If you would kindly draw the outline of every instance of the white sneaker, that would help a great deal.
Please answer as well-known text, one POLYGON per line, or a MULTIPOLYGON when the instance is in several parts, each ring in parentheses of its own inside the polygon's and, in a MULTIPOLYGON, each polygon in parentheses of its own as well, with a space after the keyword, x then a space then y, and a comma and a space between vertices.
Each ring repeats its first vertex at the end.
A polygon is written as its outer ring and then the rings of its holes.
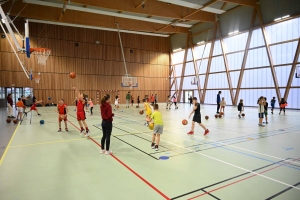
POLYGON ((84 135, 85 133, 85 131, 84 130, 80 130, 80 135, 84 135))
POLYGON ((112 151, 105 151, 105 155, 109 155, 113 153, 112 151))
POLYGON ((104 148, 103 151, 101 148, 100 153, 100 154, 104 154, 105 152, 104 148))

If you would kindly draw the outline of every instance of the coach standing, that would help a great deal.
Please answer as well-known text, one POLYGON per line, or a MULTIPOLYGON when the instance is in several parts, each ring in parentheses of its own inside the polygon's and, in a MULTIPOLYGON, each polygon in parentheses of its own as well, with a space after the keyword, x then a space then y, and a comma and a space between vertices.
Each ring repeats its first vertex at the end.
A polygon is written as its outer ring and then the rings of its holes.
POLYGON ((220 93, 221 95, 221 91, 219 91, 217 95, 217 114, 219 114, 220 104, 221 100, 220 93))
POLYGON ((131 98, 130 91, 129 91, 126 96, 126 108, 129 108, 129 106, 131 98))

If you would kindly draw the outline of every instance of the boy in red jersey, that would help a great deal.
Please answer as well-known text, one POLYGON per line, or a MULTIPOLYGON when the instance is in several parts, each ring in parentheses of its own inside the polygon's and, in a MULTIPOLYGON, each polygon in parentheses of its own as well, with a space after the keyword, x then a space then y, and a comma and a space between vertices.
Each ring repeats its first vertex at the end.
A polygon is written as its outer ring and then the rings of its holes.
POLYGON ((63 99, 62 98, 59 102, 58 106, 57 107, 58 114, 59 128, 58 132, 61 132, 61 121, 64 120, 65 126, 65 130, 68 131, 67 124, 67 113, 69 112, 66 104, 65 104, 63 99))
POLYGON ((25 112, 25 115, 28 115, 26 114, 32 111, 32 110, 36 111, 38 115, 40 115, 42 114, 39 114, 38 109, 37 111, 36 105, 43 102, 43 100, 37 101, 35 99, 31 107, 30 106, 30 110, 27 112, 25 112))
POLYGON ((80 135, 84 134, 84 132, 86 136, 89 136, 90 131, 89 130, 87 125, 85 121, 86 118, 85 113, 85 109, 86 101, 83 95, 83 94, 80 93, 77 88, 75 88, 75 92, 77 96, 78 101, 77 106, 77 119, 81 129, 80 131, 80 135), (84 130, 83 126, 84 124, 84 126, 86 130, 84 130))

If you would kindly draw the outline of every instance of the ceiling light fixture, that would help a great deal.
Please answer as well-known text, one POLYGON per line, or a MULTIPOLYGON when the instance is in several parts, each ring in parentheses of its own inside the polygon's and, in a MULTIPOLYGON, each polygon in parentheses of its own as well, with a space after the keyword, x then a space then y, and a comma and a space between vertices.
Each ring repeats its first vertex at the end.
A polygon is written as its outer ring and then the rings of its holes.
POLYGON ((203 41, 197 43, 199 46, 199 44, 203 44, 205 42, 203 41))
POLYGON ((179 49, 174 49, 173 52, 177 52, 183 49, 181 48, 177 48, 179 49))
POLYGON ((5 20, 2 18, 1 20, 3 24, 5 24, 5 20))
POLYGON ((236 31, 230 32, 229 31, 228 35, 233 35, 239 33, 239 31, 237 29, 236 31))
POLYGON ((287 16, 283 16, 282 19, 284 19, 290 17, 290 15, 285 15, 287 16))
POLYGON ((290 17, 290 15, 285 15, 285 16, 274 19, 274 21, 277 21, 290 17))

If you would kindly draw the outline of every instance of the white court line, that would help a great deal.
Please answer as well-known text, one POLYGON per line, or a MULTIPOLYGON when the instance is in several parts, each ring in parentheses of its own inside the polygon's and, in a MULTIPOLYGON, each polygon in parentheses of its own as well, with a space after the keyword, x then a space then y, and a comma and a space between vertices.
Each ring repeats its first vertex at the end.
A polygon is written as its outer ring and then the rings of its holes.
MULTIPOLYGON (((287 186, 295 189, 300 190, 300 188, 297 187, 283 182, 269 177, 252 171, 238 166, 224 161, 207 155, 195 151, 184 147, 162 139, 160 140, 163 141, 167 143, 171 144, 178 147, 195 153, 211 159, 218 161, 231 166, 245 171, 262 177, 273 181, 287 186)), ((134 129, 133 129, 123 125, 120 126, 122 126, 130 129, 135 131, 139 131, 134 129)), ((143 134, 148 136, 149 137, 153 137, 147 134, 143 133, 141 133, 143 134)))
MULTIPOLYGON (((239 147, 231 145, 227 145, 226 144, 221 142, 210 140, 212 142, 217 143, 224 144, 227 146, 228 146, 239 149, 250 152, 266 156, 280 160, 285 160, 282 158, 276 157, 271 155, 265 154, 258 152, 254 151, 239 147)), ((300 164, 299 162, 296 162, 292 161, 289 163, 300 164)), ((196 136, 192 136, 195 137, 203 139, 201 140, 204 141, 203 138, 196 136)), ((288 130, 290 131, 286 131, 289 132, 294 131, 296 130, 288 130)), ((122 117, 124 118, 126 117, 124 117, 120 115, 121 116, 120 118, 122 118, 122 117)), ((135 121, 137 122, 139 121, 133 120, 131 121, 135 121)), ((244 136, 242 137, 246 137, 248 136, 244 136)), ((174 132, 176 132, 175 130, 174 132)), ((177 133, 179 133, 178 131, 177 133)))

